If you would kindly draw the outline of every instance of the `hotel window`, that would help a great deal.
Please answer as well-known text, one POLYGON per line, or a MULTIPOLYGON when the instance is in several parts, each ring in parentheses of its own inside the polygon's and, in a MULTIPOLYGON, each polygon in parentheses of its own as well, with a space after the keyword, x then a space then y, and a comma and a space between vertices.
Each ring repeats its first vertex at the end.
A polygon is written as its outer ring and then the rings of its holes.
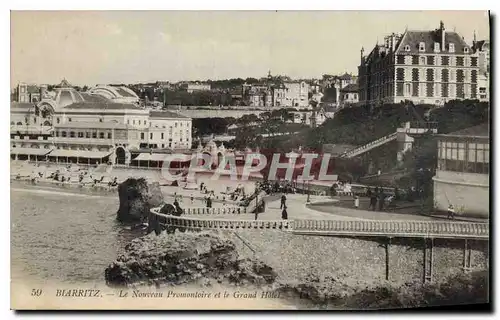
POLYGON ((412 56, 412 64, 414 65, 418 65, 419 61, 419 57, 416 55, 414 56, 412 56))
POLYGON ((477 70, 472 70, 471 73, 471 83, 477 83, 477 70))
POLYGON ((434 80, 434 70, 432 69, 427 69, 426 72, 426 81, 431 82, 435 81, 434 80))
POLYGON ((130 124, 130 120, 127 120, 127 124, 130 124))
POLYGON ((135 120, 133 120, 133 125, 135 125, 135 120))
POLYGON ((56 131, 55 134, 56 137, 59 137, 59 131, 56 131))
POLYGON ((425 44, 424 42, 420 42, 419 45, 419 51, 421 52, 425 52, 425 44))
POLYGON ((145 120, 144 123, 144 125, 148 126, 147 125, 147 120, 145 120))
POLYGON ((425 56, 421 56, 420 59, 420 64, 422 65, 426 65, 426 57, 425 56))
POLYGON ((153 139, 153 133, 150 133, 150 139, 153 139))
POLYGON ((78 138, 83 138, 84 136, 83 132, 78 132, 78 138))
POLYGON ((92 132, 92 138, 95 139, 97 138, 97 132, 92 132))
POLYGON ((399 81, 404 81, 404 69, 402 68, 397 68, 396 73, 396 80, 399 81))
POLYGON ((161 139, 164 139, 164 133, 162 131, 161 135, 161 139))
POLYGON ((73 138, 75 137, 75 132, 73 131, 70 132, 70 137, 73 138))
POLYGON ((112 139, 112 133, 110 132, 109 131, 107 137, 108 135, 108 139, 112 139))
POLYGON ((405 95, 408 96, 411 94, 411 85, 408 83, 406 83, 405 86, 405 95))
POLYGON ((176 121, 174 125, 175 127, 176 128, 177 128, 178 124, 176 121))
POLYGON ((90 132, 86 132, 86 136, 85 134, 86 138, 90 138, 90 132))
POLYGON ((141 125, 141 120, 138 120, 138 124, 141 125))
POLYGON ((73 120, 70 118, 68 118, 68 122, 71 122, 73 120))
POLYGON ((471 66, 473 67, 477 67, 478 59, 477 57, 471 57, 471 66))
POLYGON ((61 137, 67 137, 67 132, 66 131, 62 131, 61 133, 61 137))
POLYGON ((418 68, 413 68, 412 71, 412 81, 414 82, 418 82, 419 80, 419 72, 418 68))
POLYGON ((453 53, 454 51, 455 53, 455 47, 453 43, 449 43, 449 52, 453 53))
POLYGON ((446 69, 442 69, 441 72, 441 81, 447 83, 445 82, 449 82, 449 71, 446 69))
POLYGON ((456 66, 464 66, 464 57, 456 57, 456 66))
POLYGON ((471 98, 474 99, 477 97, 477 86, 476 84, 472 84, 471 87, 471 98))
POLYGON ((144 133, 141 133, 140 135, 140 139, 143 140, 144 140, 144 133))
POLYGON ((397 64, 404 65, 405 63, 405 56, 403 55, 398 55, 397 58, 397 64))
POLYGON ((440 44, 437 42, 435 42, 434 45, 434 52, 440 52, 440 44))
POLYGON ((405 51, 408 52, 410 51, 410 46, 408 45, 405 46, 405 51))
POLYGON ((60 118, 56 118, 56 123, 59 124, 60 122, 60 118))
POLYGON ((443 65, 444 67, 444 65, 448 66, 449 64, 449 57, 447 56, 442 56, 441 59, 441 65, 443 65))
POLYGON ((468 53, 469 52, 469 48, 468 47, 464 47, 464 53, 468 53))
POLYGON ((104 136, 104 132, 99 132, 99 139, 104 139, 105 135, 104 136))

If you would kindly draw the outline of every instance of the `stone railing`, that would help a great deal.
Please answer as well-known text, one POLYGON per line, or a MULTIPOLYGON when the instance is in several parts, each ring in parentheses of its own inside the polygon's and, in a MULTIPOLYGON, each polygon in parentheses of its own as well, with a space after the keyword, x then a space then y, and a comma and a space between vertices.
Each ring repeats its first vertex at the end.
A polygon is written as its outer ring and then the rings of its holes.
POLYGON ((241 229, 266 229, 289 230, 293 227, 293 220, 238 220, 212 219, 208 220, 168 215, 159 213, 159 208, 151 209, 150 224, 150 230, 156 230, 158 225, 163 228, 168 227, 173 227, 197 230, 206 229, 228 229, 232 230, 241 229))
POLYGON ((294 231, 300 233, 321 234, 321 233, 341 235, 355 235, 359 236, 368 235, 373 236, 416 237, 439 238, 470 238, 485 239, 489 238, 489 223, 454 222, 440 221, 387 221, 365 220, 294 220, 294 231))
POLYGON ((288 231, 298 234, 313 235, 337 235, 365 237, 373 236, 396 237, 437 238, 478 239, 489 240, 489 223, 474 223, 430 221, 387 221, 365 220, 221 220, 213 219, 207 220, 161 214, 158 207, 150 211, 150 230, 158 230, 158 227, 164 228, 168 226, 195 230, 208 229, 227 229, 231 230, 246 229, 268 229, 288 231))
POLYGON ((191 215, 206 215, 204 214, 213 215, 217 215, 224 214, 222 215, 233 214, 246 214, 247 212, 247 208, 245 207, 232 206, 229 206, 225 207, 213 207, 209 208, 205 207, 191 207, 183 209, 184 214, 191 215))

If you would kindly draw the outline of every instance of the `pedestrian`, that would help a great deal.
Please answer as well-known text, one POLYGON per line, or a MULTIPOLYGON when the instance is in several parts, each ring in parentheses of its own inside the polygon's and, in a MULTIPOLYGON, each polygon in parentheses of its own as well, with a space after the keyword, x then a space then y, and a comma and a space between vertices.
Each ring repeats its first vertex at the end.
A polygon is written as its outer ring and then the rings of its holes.
POLYGON ((380 192, 378 202, 379 211, 383 211, 384 204, 385 200, 385 196, 383 192, 380 192))
POLYGON ((207 208, 211 208, 212 206, 212 200, 209 196, 207 199, 207 208))
POLYGON ((354 201, 354 206, 355 208, 359 208, 359 197, 357 196, 355 196, 354 201))
POLYGON ((377 196, 374 194, 372 194, 370 198, 370 208, 373 209, 374 212, 376 209, 377 200, 377 196))
POLYGON ((283 220, 287 220, 288 218, 287 209, 286 211, 287 207, 286 204, 283 208, 282 213, 282 218, 283 220))
POLYGON ((448 212, 447 219, 449 219, 454 220, 455 212, 454 208, 452 204, 450 204, 447 211, 448 212))
POLYGON ((284 193, 283 193, 281 197, 281 201, 280 208, 281 209, 285 207, 286 207, 286 199, 287 199, 284 193))
POLYGON ((190 197, 191 203, 192 205, 194 202, 194 197, 192 193, 190 197))

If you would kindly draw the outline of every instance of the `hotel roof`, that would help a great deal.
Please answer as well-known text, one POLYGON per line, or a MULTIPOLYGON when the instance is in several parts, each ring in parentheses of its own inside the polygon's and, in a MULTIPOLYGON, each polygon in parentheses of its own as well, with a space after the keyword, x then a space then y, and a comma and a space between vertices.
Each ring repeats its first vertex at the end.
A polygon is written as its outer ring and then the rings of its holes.
POLYGON ((56 128, 64 128, 85 129, 89 128, 96 129, 130 129, 135 130, 136 128, 130 125, 120 123, 112 122, 69 122, 61 124, 60 124, 53 126, 56 128))
POLYGON ((153 118, 183 118, 187 119, 189 118, 180 114, 168 111, 150 111, 150 117, 153 118))
MULTIPOLYGON (((436 30, 422 31, 413 31, 409 30, 404 33, 398 46, 397 45, 396 53, 413 54, 417 54, 428 53, 435 54, 434 49, 434 43, 441 43, 441 31, 437 28, 436 30), (419 51, 419 46, 422 41, 425 45, 425 51, 423 52, 419 51), (404 51, 407 44, 411 51, 404 51)), ((472 53, 471 48, 457 32, 445 30, 445 47, 441 48, 439 53, 448 54, 464 54, 464 48, 468 48, 470 53, 472 53), (449 44, 454 43, 455 49, 454 53, 449 52, 449 44)))
POLYGON ((127 110, 125 109, 134 110, 145 110, 140 107, 133 104, 123 103, 117 103, 109 102, 103 101, 105 102, 79 102, 73 103, 65 107, 64 109, 87 109, 110 110, 127 110))

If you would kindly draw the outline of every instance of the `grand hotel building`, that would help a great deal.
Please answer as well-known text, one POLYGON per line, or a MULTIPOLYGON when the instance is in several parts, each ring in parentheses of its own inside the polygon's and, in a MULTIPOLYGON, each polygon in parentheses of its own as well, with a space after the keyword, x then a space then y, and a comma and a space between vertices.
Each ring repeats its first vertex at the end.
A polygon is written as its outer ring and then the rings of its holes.
POLYGON ((143 160, 162 159, 161 154, 190 150, 192 143, 192 122, 190 118, 172 112, 147 110, 138 105, 139 98, 130 89, 123 87, 100 86, 93 88, 87 92, 79 92, 67 84, 63 84, 37 102, 33 103, 11 102, 10 134, 11 138, 11 159, 50 160, 59 162, 96 163, 109 162, 119 164, 131 164, 135 161, 143 160))
POLYGON ((361 50, 361 62, 358 68, 359 78, 359 104, 364 105, 376 105, 384 103, 398 103, 405 100, 410 100, 417 104, 428 104, 443 105, 447 100, 462 99, 478 99, 478 55, 464 40, 458 33, 446 30, 442 21, 439 29, 428 31, 406 31, 402 34, 393 34, 384 38, 384 45, 377 44, 368 55, 364 57, 364 49, 361 50))

